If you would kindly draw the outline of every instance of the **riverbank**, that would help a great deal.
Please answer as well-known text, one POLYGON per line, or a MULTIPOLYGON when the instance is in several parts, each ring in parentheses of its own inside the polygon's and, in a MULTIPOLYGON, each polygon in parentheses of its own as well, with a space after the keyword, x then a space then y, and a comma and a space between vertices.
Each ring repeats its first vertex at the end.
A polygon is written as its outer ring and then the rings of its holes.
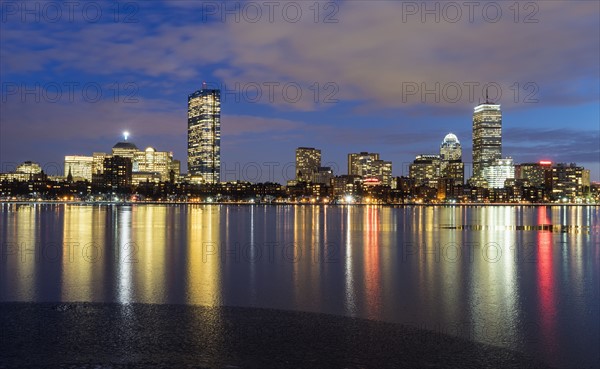
POLYGON ((12 200, 0 200, 0 204, 62 204, 85 205, 186 205, 237 205, 254 206, 258 205, 279 206, 301 205, 304 206, 374 206, 397 207, 470 207, 493 206, 523 206, 527 207, 550 206, 598 207, 600 204, 588 203, 583 203, 579 204, 573 203, 391 203, 387 204, 365 203, 354 203, 350 204, 334 203, 287 202, 225 202, 169 201, 129 201, 125 202, 121 201, 70 201, 60 200, 54 201, 50 200, 34 201, 12 200))
POLYGON ((35 368, 50 367, 73 368, 205 368, 219 367, 242 368, 505 368, 548 368, 545 365, 517 352, 401 325, 353 318, 322 314, 236 307, 214 307, 179 305, 76 303, 0 303, 0 329, 1 333, 0 368, 35 368))

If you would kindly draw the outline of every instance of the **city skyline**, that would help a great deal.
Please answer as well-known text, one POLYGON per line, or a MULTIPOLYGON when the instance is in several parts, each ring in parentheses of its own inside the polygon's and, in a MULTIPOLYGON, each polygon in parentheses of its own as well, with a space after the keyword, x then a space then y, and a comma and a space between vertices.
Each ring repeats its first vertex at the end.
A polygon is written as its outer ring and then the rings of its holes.
MULTIPOLYGON (((446 134, 439 148, 439 154, 417 154, 413 163, 402 163, 403 174, 394 177, 392 161, 380 160, 380 153, 358 152, 347 154, 347 172, 343 172, 341 163, 328 162, 323 167, 321 148, 299 146, 295 150, 294 173, 289 177, 290 163, 284 163, 283 181, 276 181, 273 175, 276 162, 269 162, 270 177, 263 181, 259 163, 250 163, 251 168, 256 170, 258 175, 250 179, 244 177, 245 168, 241 170, 220 172, 221 140, 221 90, 208 88, 204 82, 201 88, 188 96, 188 139, 187 172, 181 171, 180 160, 174 158, 172 152, 160 152, 150 145, 143 151, 129 140, 130 131, 121 132, 124 140, 116 143, 112 149, 112 155, 95 151, 91 157, 80 153, 64 155, 63 177, 91 182, 93 174, 104 174, 103 161, 118 156, 130 159, 131 172, 136 173, 130 183, 136 185, 141 182, 182 181, 192 183, 213 183, 233 181, 244 181, 256 183, 272 182, 291 185, 300 182, 321 182, 328 186, 331 178, 338 176, 357 177, 395 188, 396 184, 392 184, 392 178, 408 177, 417 179, 418 183, 437 188, 439 179, 446 178, 460 186, 467 184, 466 179, 473 185, 494 188, 503 188, 505 179, 516 179, 515 170, 522 163, 528 166, 529 162, 515 162, 512 157, 503 157, 502 152, 502 114, 501 105, 491 103, 488 97, 473 108, 472 141, 477 150, 472 152, 473 162, 463 160, 462 144, 453 132, 446 134), (241 177, 227 178, 228 174, 234 174, 241 177), (472 163, 472 168, 464 166, 472 163)), ((539 160, 538 165, 572 166, 576 164, 563 161, 539 160)), ((14 172, 18 168, 16 163, 8 172, 14 172)), ((54 177, 61 177, 61 174, 45 173, 54 177)), ((587 171, 587 181, 591 180, 589 167, 587 171)), ((28 159, 25 163, 40 164, 28 159)), ((41 171, 46 169, 41 165, 41 171)))
POLYGON ((600 324, 600 0, 469 1, 321 0, 306 1, 200 0, 89 0, 0 0, 0 287, 1 367, 254 368, 476 368, 590 368, 600 364, 600 324))
MULTIPOLYGON (((301 146, 324 147, 323 162, 345 164, 348 152, 376 152, 394 163, 393 176, 407 175, 405 164, 413 162, 415 153, 428 152, 438 137, 430 132, 452 132, 462 138, 464 162, 472 156, 470 112, 489 90, 489 99, 503 106, 503 155, 513 157, 516 162, 575 162, 590 169, 594 181, 600 180, 598 65, 598 3, 581 1, 576 8, 562 2, 540 3, 535 24, 525 23, 523 8, 518 23, 508 5, 503 10, 504 17, 494 24, 478 16, 473 22, 464 18, 459 22, 429 20, 423 23, 417 15, 402 21, 402 5, 382 2, 365 12, 367 4, 357 2, 335 3, 337 23, 323 23, 324 10, 316 24, 309 9, 304 9, 305 18, 295 24, 279 18, 270 22, 225 21, 203 17, 201 8, 178 1, 167 3, 137 4, 134 23, 103 19, 94 24, 78 18, 73 23, 21 22, 20 15, 7 14, 7 21, 2 24, 2 59, 3 89, 0 155, 4 166, 31 160, 44 163, 62 163, 64 154, 106 150, 123 130, 129 130, 138 146, 172 151, 180 161, 187 157, 185 100, 191 91, 196 91, 202 83, 228 91, 222 95, 222 164, 229 171, 249 163, 294 162, 293 148, 301 146), (381 58, 363 58, 365 43, 328 47, 341 34, 349 34, 349 38, 381 40, 370 46, 381 58), (418 31, 422 42, 439 54, 424 54, 420 63, 412 56, 422 54, 408 35, 418 31), (96 52, 85 47, 104 33, 97 50, 113 50, 113 57, 89 60, 96 52), (270 47, 274 44, 288 44, 299 60, 294 60, 270 47), (545 68, 529 46, 533 43, 545 50, 545 68), (394 17, 396 21, 365 30, 367 22, 394 17), (474 33, 499 45, 495 49, 470 37, 474 33), (43 39, 50 27, 64 38, 43 39), (31 43, 25 44, 19 36, 26 27, 31 43), (551 28, 564 31, 554 38, 545 37, 551 28), (295 100, 295 87, 300 86, 303 98, 295 100), (95 102, 93 92, 99 88, 102 96, 95 102), (129 33, 145 35, 137 39, 125 36, 129 33), (472 27, 488 33, 469 32, 472 27), (221 36, 223 42, 208 42, 221 36), (191 48, 196 42, 205 48, 191 48), (77 61, 67 55, 80 55, 77 61), (456 99, 457 86, 462 98, 456 99), (315 31, 321 37, 309 37, 315 31), (55 94, 57 85, 63 94, 55 94)), ((279 170, 277 181, 285 182, 279 170)))

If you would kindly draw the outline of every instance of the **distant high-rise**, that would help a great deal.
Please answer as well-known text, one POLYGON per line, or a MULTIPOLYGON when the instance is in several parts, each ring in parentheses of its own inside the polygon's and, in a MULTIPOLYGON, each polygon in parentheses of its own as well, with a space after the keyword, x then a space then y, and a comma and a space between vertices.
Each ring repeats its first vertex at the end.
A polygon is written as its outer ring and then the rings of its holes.
POLYGON ((220 144, 221 132, 220 117, 221 113, 220 100, 220 90, 204 88, 193 93, 188 96, 188 174, 202 176, 203 181, 207 183, 217 183, 220 179, 220 144))
POLYGON ((421 155, 417 155, 414 161, 409 167, 409 177, 412 178, 417 186, 425 185, 433 188, 437 188, 440 176, 440 155, 433 155, 423 154, 421 155))
POLYGON ((380 184, 391 186, 392 172, 392 162, 381 160, 379 153, 359 152, 361 153, 352 153, 348 154, 348 175, 360 177, 364 180, 370 180, 377 179, 380 184))
POLYGON ((379 153, 359 152, 361 153, 352 153, 348 154, 348 175, 363 177, 367 176, 371 176, 371 168, 376 160, 380 160, 379 153))
POLYGON ((88 156, 71 155, 65 156, 64 165, 64 176, 67 177, 70 175, 74 178, 78 180, 83 180, 92 181, 93 165, 93 156, 88 156))
POLYGON ((584 192, 584 187, 589 187, 589 171, 573 163, 569 164, 563 163, 558 163, 552 167, 552 180, 551 184, 552 188, 552 196, 553 200, 559 200, 564 198, 571 199, 583 196, 584 192))
POLYGON ((482 177, 484 168, 493 165, 495 160, 501 159, 502 153, 502 115, 500 105, 490 103, 486 97, 486 102, 474 108, 473 121, 473 177, 482 177))
POLYGON ((460 160, 462 159, 462 148, 460 143, 456 135, 452 133, 450 133, 445 136, 443 141, 440 147, 440 154, 441 160, 445 161, 460 160))
POLYGON ((126 190, 131 184, 132 176, 132 162, 131 158, 116 155, 114 156, 107 156, 104 160, 104 166, 103 183, 106 188, 118 191, 126 190))
POLYGON ((296 181, 301 182, 313 182, 313 175, 318 172, 321 165, 321 150, 313 148, 304 147, 300 147, 296 149, 296 181))
MULTIPOLYGON (((158 151, 152 147, 148 147, 143 151, 138 151, 134 153, 133 162, 133 172, 150 172, 157 173, 160 177, 160 181, 169 181, 173 167, 173 154, 170 152, 164 152, 158 151)), ((173 174, 179 175, 178 171, 173 174)))
POLYGON ((551 183, 552 175, 552 162, 548 161, 543 161, 536 163, 522 163, 515 166, 515 178, 524 181, 526 181, 529 186, 538 187, 546 186, 550 187, 551 183))
POLYGON ((515 179, 515 169, 514 164, 512 158, 505 158, 503 159, 497 159, 490 165, 485 166, 483 169, 482 177, 486 180, 489 188, 501 188, 505 187, 505 183, 507 179, 515 179))
POLYGON ((455 185, 463 185, 464 181, 464 164, 462 161, 462 148, 457 136, 452 133, 448 133, 440 146, 440 177, 451 179, 455 185))
POLYGON ((41 167, 38 163, 30 161, 26 161, 17 166, 16 171, 17 173, 30 174, 39 174, 43 171, 41 167))

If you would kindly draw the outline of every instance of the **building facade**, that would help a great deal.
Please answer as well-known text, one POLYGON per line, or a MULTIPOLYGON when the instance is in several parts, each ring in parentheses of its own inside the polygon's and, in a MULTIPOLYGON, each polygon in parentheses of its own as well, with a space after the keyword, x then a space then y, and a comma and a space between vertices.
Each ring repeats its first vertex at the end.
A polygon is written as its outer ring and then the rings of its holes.
POLYGON ((102 176, 102 184, 108 189, 117 192, 125 191, 129 189, 132 183, 132 163, 131 158, 118 156, 109 156, 104 159, 104 172, 102 176))
POLYGON ((515 178, 522 181, 532 187, 550 187, 551 179, 552 167, 552 163, 548 161, 542 161, 537 163, 522 163, 515 166, 515 178))
POLYGON ((165 182, 170 180, 171 176, 171 170, 173 170, 173 156, 172 152, 161 152, 149 146, 145 151, 138 151, 134 153, 133 162, 133 172, 157 173, 159 176, 161 181, 165 182))
POLYGON ((369 181, 377 180, 378 184, 389 186, 392 186, 392 162, 381 160, 379 153, 359 152, 361 153, 354 153, 348 154, 348 175, 360 177, 364 180, 371 180, 369 181))
POLYGON ((72 179, 76 181, 81 180, 92 181, 93 165, 93 156, 79 156, 73 155, 71 156, 65 156, 64 165, 64 176, 67 177, 71 175, 72 179))
POLYGON ((440 163, 441 159, 439 155, 422 154, 417 156, 413 162, 409 167, 409 178, 413 179, 415 186, 427 186, 433 188, 437 188, 440 175, 440 163))
POLYGON ((485 104, 481 104, 474 108, 472 133, 473 137, 473 176, 480 177, 483 175, 484 168, 493 165, 495 160, 501 159, 502 153, 502 115, 500 105, 489 103, 487 100, 485 104))
POLYGON ((503 159, 497 159, 490 165, 486 165, 483 169, 483 177, 487 182, 488 188, 504 188, 506 180, 515 178, 515 167, 512 158, 505 158, 503 159))
POLYGON ((119 142, 113 146, 112 151, 112 156, 118 156, 128 158, 133 161, 135 154, 139 152, 139 150, 135 144, 131 142, 123 141, 124 142, 119 142))
POLYGON ((363 177, 372 175, 371 174, 374 161, 380 160, 378 153, 359 152, 361 153, 352 153, 348 154, 348 175, 363 177))
POLYGON ((204 183, 218 183, 220 179, 221 155, 221 124, 220 120, 221 114, 221 107, 220 90, 204 88, 193 93, 188 96, 188 175, 197 176, 202 176, 204 183))
POLYGON ((29 181, 38 179, 42 177, 42 169, 39 163, 30 161, 27 161, 20 164, 16 167, 15 171, 7 173, 0 173, 0 181, 6 181, 10 182, 15 181, 29 181))
POLYGON ((107 156, 111 156, 109 154, 102 152, 94 152, 92 155, 93 160, 92 165, 92 174, 95 175, 100 175, 104 173, 104 160, 107 156))
POLYGON ((589 171, 573 163, 568 164, 564 163, 559 163, 552 167, 552 172, 551 193, 554 200, 566 199, 571 200, 584 195, 584 187, 587 185, 589 189, 589 171), (587 183, 583 183, 585 179, 587 183))
POLYGON ((305 147, 300 147, 296 149, 296 182, 313 182, 313 176, 318 172, 321 165, 321 150, 313 148, 305 147))
POLYGON ((328 186, 330 185, 331 179, 335 176, 331 167, 319 167, 317 171, 313 175, 312 182, 322 184, 328 186))
POLYGON ((462 147, 456 135, 450 133, 445 136, 440 148, 440 166, 439 173, 440 177, 450 180, 455 185, 464 185, 464 164, 462 161, 462 147))
POLYGON ((393 187, 395 187, 392 182, 392 162, 390 161, 379 160, 374 163, 375 168, 374 169, 375 176, 373 177, 378 179, 382 185, 393 187))

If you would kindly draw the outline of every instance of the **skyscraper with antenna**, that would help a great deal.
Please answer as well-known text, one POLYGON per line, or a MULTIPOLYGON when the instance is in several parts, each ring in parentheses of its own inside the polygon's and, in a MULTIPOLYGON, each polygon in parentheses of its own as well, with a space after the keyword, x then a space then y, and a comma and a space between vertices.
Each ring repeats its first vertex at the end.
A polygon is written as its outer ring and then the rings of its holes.
POLYGON ((486 90, 486 101, 477 105, 474 109, 472 133, 473 131, 473 177, 482 177, 484 168, 493 164, 496 159, 501 159, 502 155, 502 117, 501 106, 489 100, 488 92, 486 90))

